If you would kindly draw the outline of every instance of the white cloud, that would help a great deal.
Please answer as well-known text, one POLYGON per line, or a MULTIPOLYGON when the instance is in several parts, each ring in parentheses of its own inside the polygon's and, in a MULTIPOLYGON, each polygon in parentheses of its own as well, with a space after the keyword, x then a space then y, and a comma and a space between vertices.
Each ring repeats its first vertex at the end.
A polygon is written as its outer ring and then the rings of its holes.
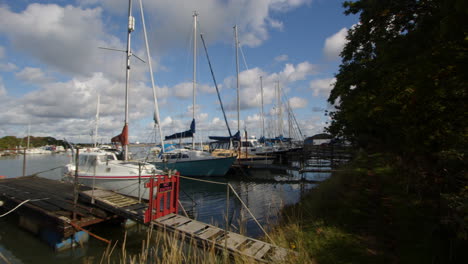
POLYGON ((0 63, 0 71, 7 72, 11 72, 16 70, 19 68, 14 64, 9 62, 7 63, 0 63))
POLYGON ((317 73, 317 66, 309 63, 310 62, 305 61, 305 62, 300 63, 295 66, 292 64, 287 63, 284 69, 279 75, 281 81, 292 82, 303 80, 308 76, 317 73))
MULTIPOLYGON (((26 53, 29 57, 43 64, 52 66, 57 71, 64 73, 76 75, 77 74, 89 76, 98 71, 105 72, 119 78, 124 78, 124 54, 97 49, 103 47, 123 48, 124 44, 117 38, 106 33, 102 20, 102 8, 93 8, 83 9, 69 5, 63 7, 53 4, 41 4, 35 3, 27 6, 25 10, 18 12, 11 11, 7 6, 0 6, 0 33, 10 41, 12 47, 17 51, 26 53)), ((134 68, 142 67, 137 64, 134 68)), ((135 76, 135 70, 131 76, 135 76)))
MULTIPOLYGON (((240 88, 240 98, 241 109, 247 109, 261 106, 261 90, 259 77, 263 75, 263 85, 264 95, 263 100, 265 105, 276 101, 277 80, 280 80, 280 87, 285 93, 285 88, 289 84, 299 81, 304 80, 310 76, 317 73, 317 66, 306 61, 296 65, 287 63, 281 72, 268 74, 259 68, 255 68, 240 72, 239 76, 240 88)), ((237 109, 236 97, 234 95, 225 105, 227 110, 233 111, 237 109)), ((236 79, 233 77, 229 77, 224 80, 224 86, 231 89, 236 88, 236 79)))
POLYGON ((336 78, 328 78, 324 79, 319 79, 313 80, 311 81, 309 86, 312 90, 313 92, 313 96, 317 97, 318 96, 328 97, 329 94, 332 89, 335 82, 336 82, 336 78))
POLYGON ((181 98, 192 98, 193 96, 193 83, 189 82, 183 82, 185 83, 180 83, 171 88, 171 89, 176 97, 181 98))
POLYGON ((284 26, 283 22, 276 20, 272 19, 268 19, 268 21, 271 27, 280 31, 283 31, 284 27, 284 26))
MULTIPOLYGON (((89 77, 82 77, 63 82, 57 81, 42 83, 37 90, 30 92, 19 98, 0 104, 0 111, 5 114, 0 115, 0 123, 12 125, 26 125, 30 122, 35 127, 37 132, 58 137, 72 137, 76 139, 80 135, 89 135, 96 111, 96 99, 98 92, 101 96, 100 115, 100 134, 109 138, 120 131, 124 121, 124 82, 114 81, 102 73, 96 73, 89 77)), ((151 116, 154 108, 151 88, 142 83, 132 82, 129 99, 130 113, 130 126, 134 127, 143 118, 151 116)), ((144 133, 135 129, 132 133, 144 133)))
POLYGON ((35 84, 39 84, 49 82, 53 79, 52 78, 46 75, 40 68, 26 67, 21 71, 15 74, 16 78, 23 81, 35 84))
POLYGON ((0 98, 2 98, 6 96, 7 95, 7 91, 3 83, 3 80, 0 75, 0 98))
MULTIPOLYGON (((264 0, 260 1, 242 0, 228 0, 224 1, 208 0, 189 1, 183 0, 160 0, 158 1, 146 1, 145 6, 145 11, 148 22, 148 28, 159 36, 164 36, 164 38, 155 39, 156 46, 163 49, 168 48, 185 43, 185 38, 191 30, 190 26, 192 19, 192 13, 195 9, 199 14, 199 21, 203 31, 210 42, 215 41, 232 42, 232 26, 237 23, 239 27, 239 38, 241 45, 246 45, 252 47, 260 45, 269 38, 269 28, 282 30, 283 26, 283 22, 273 18, 273 13, 284 13, 304 5, 311 3, 311 0, 264 0), (151 25, 159 25, 152 29, 151 25)), ((106 10, 124 15, 127 10, 124 1, 117 1, 105 0, 101 1, 93 0, 82 0, 78 2, 85 6, 93 6, 102 5, 106 10)), ((139 10, 139 6, 135 3, 136 10, 139 10)))
POLYGON ((308 101, 306 99, 298 97, 293 97, 289 99, 289 104, 291 108, 296 109, 303 108, 307 105, 308 101))
POLYGON ((276 57, 275 58, 274 60, 278 62, 280 62, 287 61, 288 59, 288 55, 284 54, 282 55, 280 55, 276 57))
POLYGON ((331 59, 335 59, 339 58, 339 56, 344 47, 347 42, 346 37, 348 33, 348 29, 346 28, 342 28, 341 30, 326 39, 325 42, 323 50, 327 58, 331 59))

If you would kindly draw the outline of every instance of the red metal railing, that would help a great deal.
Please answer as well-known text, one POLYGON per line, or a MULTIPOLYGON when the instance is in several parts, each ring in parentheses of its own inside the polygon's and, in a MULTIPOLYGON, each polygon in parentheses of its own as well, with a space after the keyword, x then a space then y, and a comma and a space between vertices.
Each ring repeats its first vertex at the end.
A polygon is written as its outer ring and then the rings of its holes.
POLYGON ((144 223, 147 223, 158 218, 169 214, 178 212, 179 186, 179 172, 174 175, 158 175, 150 179, 148 183, 146 183, 146 188, 149 188, 149 199, 148 208, 144 215, 144 223))

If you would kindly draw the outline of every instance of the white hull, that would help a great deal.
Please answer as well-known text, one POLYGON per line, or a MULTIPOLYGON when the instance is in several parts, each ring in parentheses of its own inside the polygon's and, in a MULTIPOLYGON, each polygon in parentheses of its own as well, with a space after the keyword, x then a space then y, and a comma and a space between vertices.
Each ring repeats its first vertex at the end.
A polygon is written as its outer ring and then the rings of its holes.
MULTIPOLYGON (((133 162, 128 162, 117 160, 115 154, 107 152, 93 152, 91 151, 80 154, 80 162, 78 165, 78 182, 92 188, 99 188, 114 191, 121 194, 148 199, 148 193, 145 184, 152 177, 156 177, 164 172, 156 169, 152 164, 133 162)), ((72 181, 74 180, 76 166, 72 162, 64 167, 64 173, 67 178, 72 181)))
POLYGON ((91 176, 79 176, 78 179, 79 183, 91 187, 114 191, 118 193, 138 198, 148 199, 149 195, 148 188, 145 188, 145 185, 149 180, 151 176, 147 175, 141 177, 141 179, 135 178, 127 178, 121 177, 120 179, 103 176, 98 176, 95 178, 91 176))

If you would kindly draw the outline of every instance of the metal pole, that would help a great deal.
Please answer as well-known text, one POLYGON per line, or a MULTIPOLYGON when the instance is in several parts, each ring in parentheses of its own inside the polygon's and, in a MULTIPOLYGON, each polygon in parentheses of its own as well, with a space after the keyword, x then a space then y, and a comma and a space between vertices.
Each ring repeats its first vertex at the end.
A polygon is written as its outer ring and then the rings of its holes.
POLYGON ((238 52, 238 34, 237 25, 234 26, 235 40, 235 45, 236 63, 236 73, 237 85, 236 83, 237 91, 237 115, 238 127, 238 131, 240 131, 240 96, 239 92, 240 88, 239 81, 239 71, 238 52))
POLYGON ((264 125, 264 109, 263 92, 263 83, 262 79, 263 79, 261 75, 260 77, 261 93, 261 111, 262 127, 262 136, 265 137, 264 128, 265 130, 264 125))
POLYGON ((24 150, 23 166, 23 176, 26 176, 26 147, 24 150))
POLYGON ((74 197, 73 216, 73 220, 76 220, 76 211, 78 199, 79 186, 78 185, 78 179, 79 161, 79 148, 77 148, 75 164, 75 168, 74 187, 74 197))
POLYGON ((155 126, 158 125, 160 139, 162 152, 164 153, 165 152, 164 141, 162 133, 162 129, 160 120, 159 107, 157 93, 154 81, 154 79, 152 67, 152 62, 149 47, 146 30, 143 8, 142 0, 139 0, 140 6, 140 10, 141 18, 144 34, 145 44, 148 63, 150 74, 153 92, 153 96, 155 108, 155 117, 154 115, 155 126))
MULTIPOLYGON (((193 118, 195 121, 196 109, 195 111, 196 99, 196 67, 197 47, 197 43, 196 39, 197 35, 197 15, 198 15, 196 11, 194 11, 193 16, 193 38, 194 43, 193 48, 193 110, 193 118)), ((192 138, 192 149, 195 149, 195 135, 193 135, 192 138)))
MULTIPOLYGON (((131 14, 132 10, 132 0, 129 0, 128 13, 128 25, 127 44, 127 48, 126 52, 127 56, 126 65, 126 77, 125 98, 125 126, 128 126, 129 118, 129 105, 128 101, 129 91, 130 69, 130 59, 132 55, 131 48, 131 33, 134 29, 134 19, 131 14)), ((128 160, 128 145, 124 144, 124 160, 128 160)))

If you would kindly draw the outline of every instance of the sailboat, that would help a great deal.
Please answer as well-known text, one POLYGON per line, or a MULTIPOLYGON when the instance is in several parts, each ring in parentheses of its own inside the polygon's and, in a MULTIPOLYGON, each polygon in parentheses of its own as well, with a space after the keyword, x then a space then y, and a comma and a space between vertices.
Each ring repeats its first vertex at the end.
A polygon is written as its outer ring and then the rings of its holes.
MULTIPOLYGON (((176 170, 182 175, 187 176, 224 176, 236 159, 235 157, 216 157, 205 151, 195 149, 195 141, 196 123, 195 119, 196 115, 195 99, 196 91, 196 70, 197 48, 197 20, 198 14, 194 11, 193 18, 193 37, 194 41, 193 50, 193 105, 192 109, 193 113, 193 118, 189 130, 171 135, 165 137, 165 140, 179 140, 183 138, 192 138, 192 149, 180 148, 166 149, 166 151, 160 154, 160 157, 152 163, 158 167, 167 169, 176 170)), ((164 142, 162 142, 162 146, 164 146, 164 142)))
POLYGON ((126 62, 125 109, 125 119, 124 126, 120 134, 112 138, 112 142, 120 142, 123 147, 122 159, 118 159, 115 153, 103 150, 86 150, 79 152, 78 163, 77 165, 74 157, 72 162, 64 167, 64 172, 66 176, 71 177, 77 176, 79 182, 87 186, 101 188, 115 191, 119 193, 140 198, 147 198, 147 190, 144 186, 146 181, 150 178, 164 173, 153 165, 148 163, 132 161, 128 161, 128 127, 129 121, 128 104, 129 86, 130 60, 132 53, 130 45, 131 33, 134 31, 135 21, 132 15, 132 1, 129 0, 128 15, 129 17, 128 22, 127 47, 126 54, 127 58, 126 62))
MULTIPOLYGON (((219 157, 236 156, 236 164, 247 166, 259 164, 268 165, 273 163, 274 159, 273 157, 256 155, 248 151, 256 148, 254 147, 260 147, 255 138, 240 137, 240 94, 239 71, 238 52, 239 46, 237 24, 234 28, 234 32, 236 52, 236 65, 237 109, 237 132, 234 136, 224 137, 210 137, 210 139, 216 140, 219 142, 213 142, 216 146, 228 145, 228 149, 222 148, 217 148, 212 151, 212 155, 219 157)), ((229 134, 231 135, 230 129, 228 123, 226 122, 229 134)))

